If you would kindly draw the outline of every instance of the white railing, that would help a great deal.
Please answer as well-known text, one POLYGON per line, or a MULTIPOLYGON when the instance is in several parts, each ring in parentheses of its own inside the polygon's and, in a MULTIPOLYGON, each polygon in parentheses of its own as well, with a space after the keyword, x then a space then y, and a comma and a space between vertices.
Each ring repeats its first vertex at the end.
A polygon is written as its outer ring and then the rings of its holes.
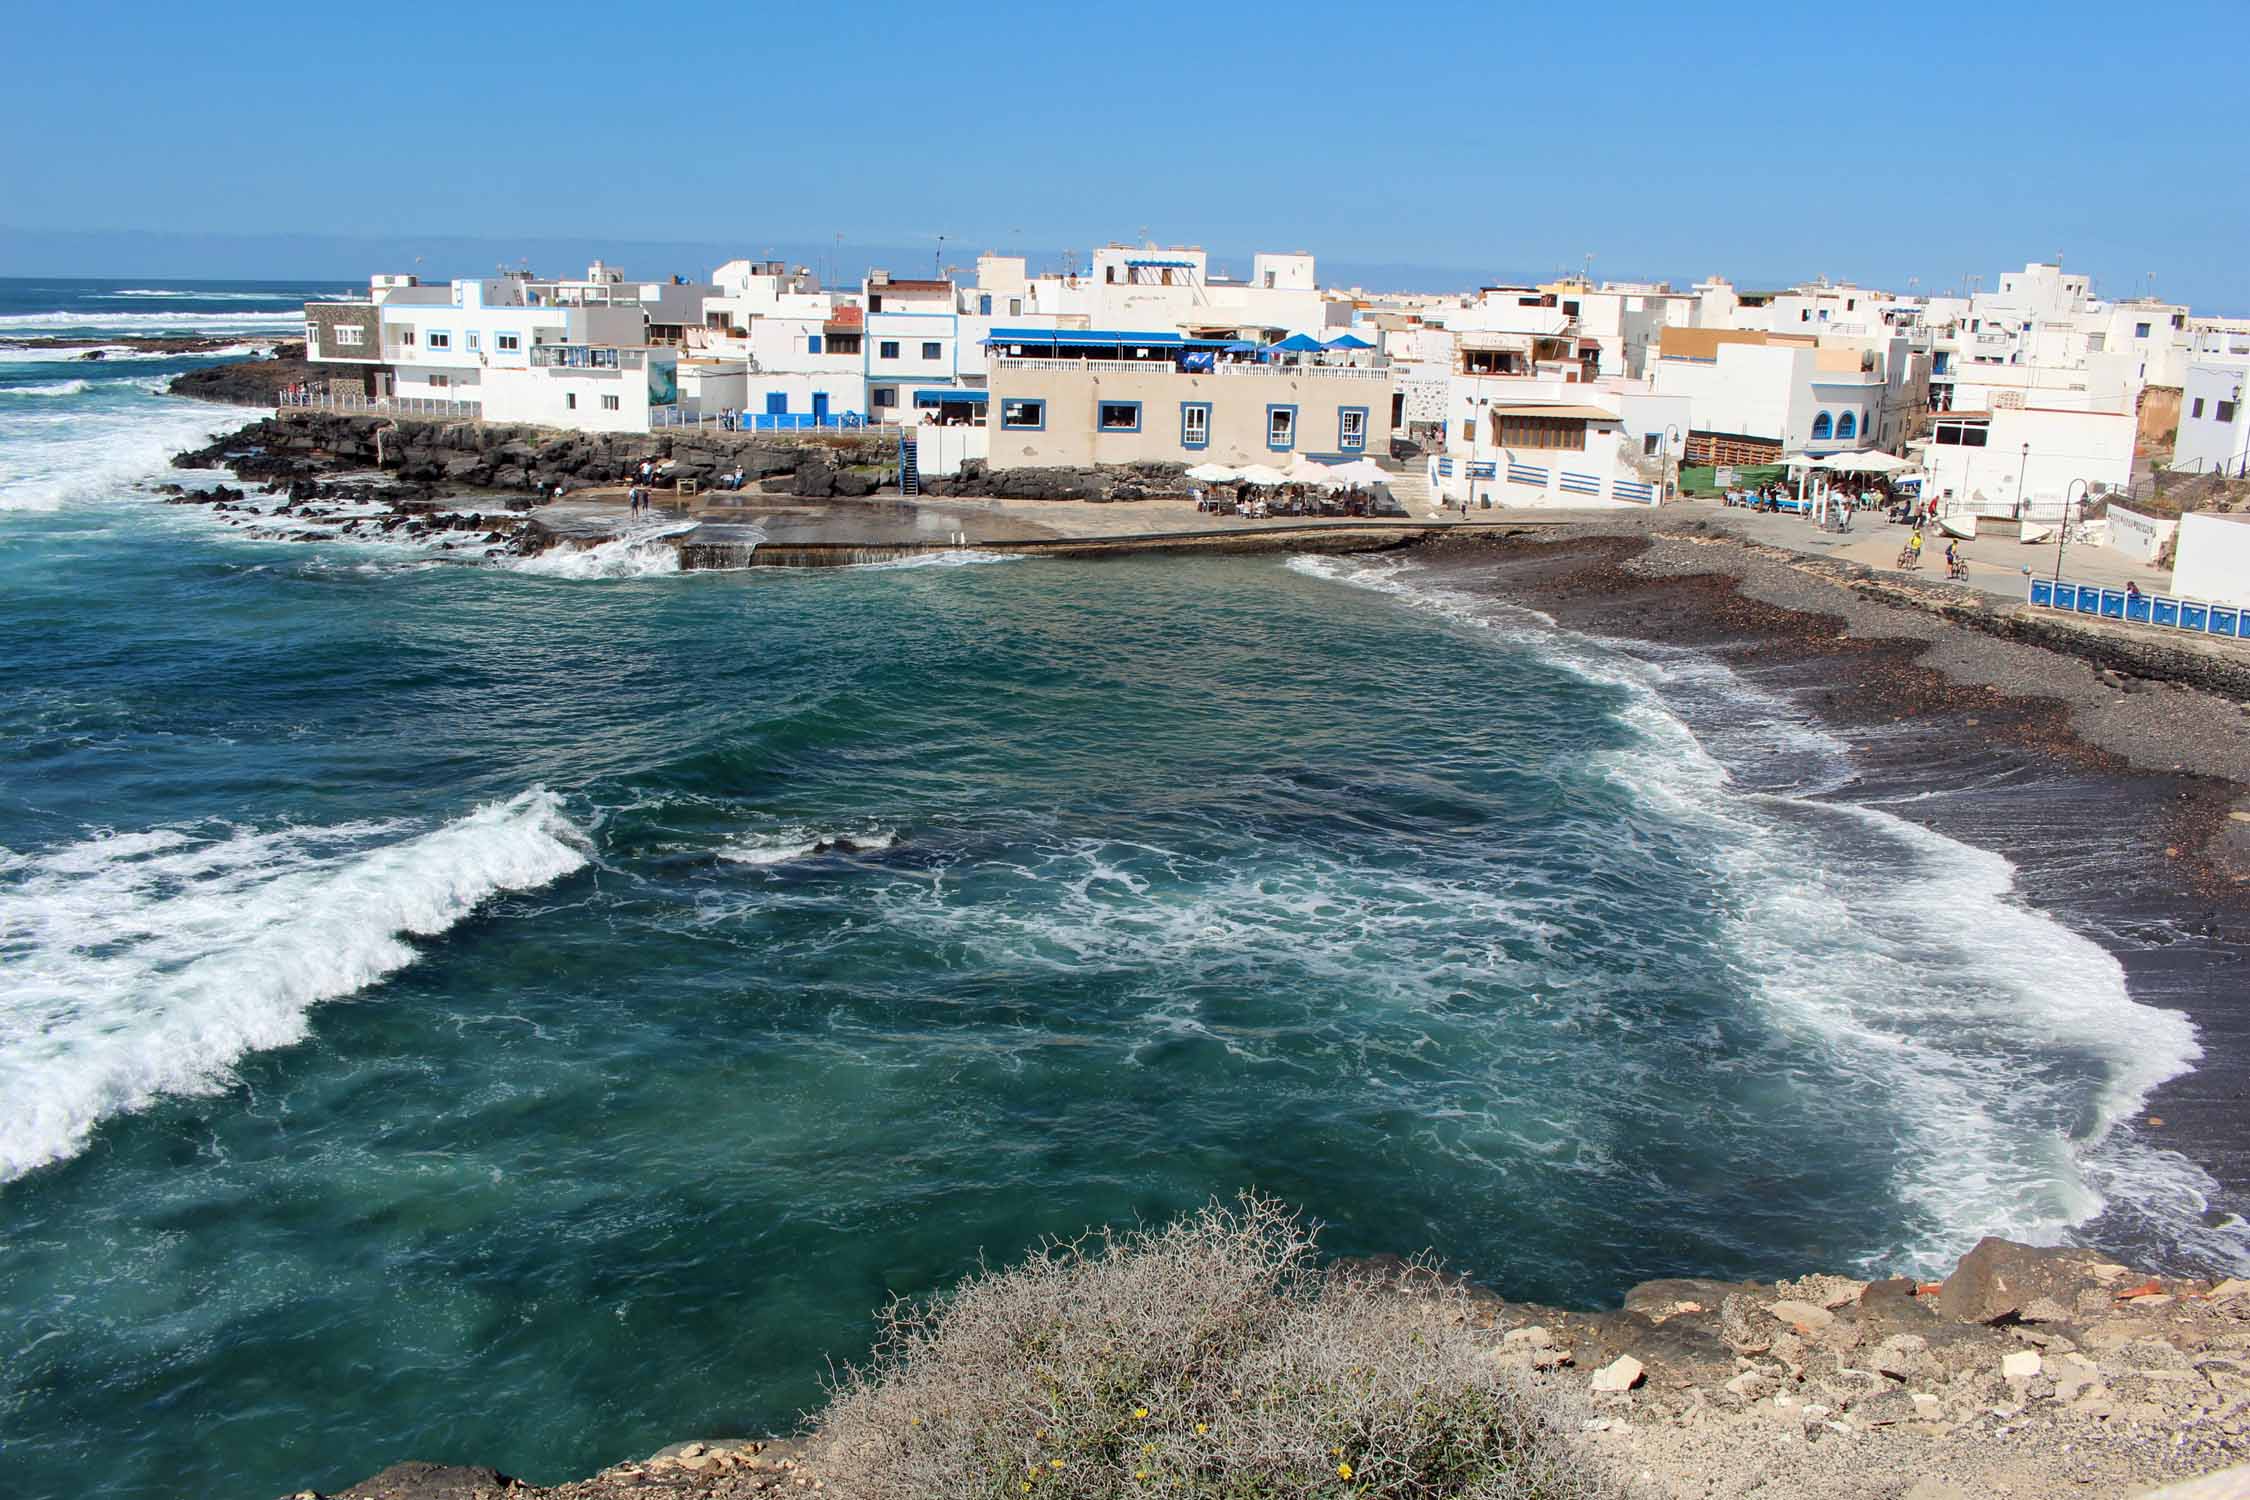
POLYGON ((1390 369, 1347 366, 1250 364, 1219 364, 1210 373, 1221 375, 1248 375, 1282 377, 1336 377, 1352 379, 1389 381, 1393 373, 1390 369))
POLYGON ((477 420, 481 414, 481 403, 414 397, 368 397, 360 392, 282 391, 276 402, 277 409, 291 409, 477 420))
POLYGON ((1388 368, 1284 364, 1265 364, 1250 362, 1218 363, 1208 370, 1183 371, 1170 360, 1098 360, 1058 358, 1000 357, 989 361, 993 368, 1008 370, 1043 371, 1074 373, 1135 373, 1244 375, 1277 377, 1334 376, 1353 379, 1390 380, 1393 372, 1388 368))

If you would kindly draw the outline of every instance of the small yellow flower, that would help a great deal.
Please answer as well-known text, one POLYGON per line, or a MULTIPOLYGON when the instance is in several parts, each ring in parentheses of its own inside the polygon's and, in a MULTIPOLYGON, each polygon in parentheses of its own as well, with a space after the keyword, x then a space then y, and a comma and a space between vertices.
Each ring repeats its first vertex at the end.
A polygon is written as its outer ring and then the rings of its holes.
POLYGON ((1027 1481, 1022 1483, 1021 1487, 1021 1491, 1028 1494, 1032 1488, 1030 1483, 1027 1481))
POLYGON ((1196 1426, 1195 1430, 1198 1435, 1206 1435, 1209 1430, 1209 1424, 1205 1422, 1198 1422, 1196 1426))
POLYGON ((1136 1479, 1140 1481, 1147 1481, 1150 1477, 1149 1472, 1145 1470, 1136 1471, 1136 1479))
POLYGON ((1153 1455, 1156 1446, 1152 1443, 1144 1443, 1141 1447, 1141 1453, 1145 1456, 1153 1455))
POLYGON ((1148 1408, 1144 1407, 1137 1407, 1134 1411, 1134 1416, 1136 1420, 1145 1420, 1149 1414, 1148 1408))
POLYGON ((1341 1478, 1348 1480, 1353 1476, 1353 1467, 1347 1462, 1337 1465, 1337 1472, 1341 1478))
POLYGON ((1049 1465, 1051 1469, 1059 1470, 1064 1467, 1064 1460, 1058 1458, 1054 1458, 1049 1461, 1049 1465))
POLYGON ((1341 1457, 1344 1451, 1341 1445, 1332 1446, 1331 1452, 1333 1456, 1341 1457))

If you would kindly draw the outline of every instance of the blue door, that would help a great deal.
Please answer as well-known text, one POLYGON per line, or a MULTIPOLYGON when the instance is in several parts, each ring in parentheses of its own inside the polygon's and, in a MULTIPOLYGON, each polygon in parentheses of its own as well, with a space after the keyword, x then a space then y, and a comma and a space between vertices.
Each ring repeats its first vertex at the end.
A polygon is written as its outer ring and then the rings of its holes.
POLYGON ((829 393, 815 391, 812 395, 812 415, 816 423, 825 423, 829 415, 829 393))
POLYGON ((766 403, 765 410, 768 415, 784 415, 787 411, 787 398, 785 393, 775 392, 769 392, 766 396, 766 403))

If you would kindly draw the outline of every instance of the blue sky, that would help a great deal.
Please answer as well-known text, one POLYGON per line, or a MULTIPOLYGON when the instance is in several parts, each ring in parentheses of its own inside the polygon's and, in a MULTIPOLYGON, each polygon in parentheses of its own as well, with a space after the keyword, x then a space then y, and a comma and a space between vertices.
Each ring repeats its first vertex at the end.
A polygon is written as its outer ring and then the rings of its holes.
MULTIPOLYGON (((882 246, 965 264, 978 248, 1020 248, 1036 260, 1147 230, 1241 265, 1254 248, 1315 250, 1329 273, 1350 269, 1461 282, 1592 264, 1596 275, 1690 278, 1717 271, 1753 286, 1822 274, 1932 292, 2057 253, 2113 296, 2155 289, 2208 310, 2250 311, 2250 209, 2239 99, 2222 66, 2246 34, 2241 4, 2172 4, 2127 36, 2119 10, 2072 3, 1801 8, 1786 4, 1549 6, 1481 5, 862 5, 794 11, 693 4, 329 7, 250 0, 221 9, 144 4, 18 7, 8 115, 15 141, 0 160, 1 273, 161 274, 154 256, 205 254, 246 276, 352 274, 357 258, 428 240, 438 272, 481 270, 494 242, 740 247, 882 246), (159 238, 26 232, 156 230, 159 238)), ((635 264, 649 274, 708 267, 635 264)))

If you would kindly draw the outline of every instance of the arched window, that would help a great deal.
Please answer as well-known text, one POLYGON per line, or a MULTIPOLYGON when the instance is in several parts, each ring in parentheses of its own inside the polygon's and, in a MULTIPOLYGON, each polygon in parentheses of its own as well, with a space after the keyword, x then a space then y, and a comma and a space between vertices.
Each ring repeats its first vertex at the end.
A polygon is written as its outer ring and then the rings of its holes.
POLYGON ((1817 414, 1811 432, 1811 441, 1826 441, 1832 437, 1832 418, 1830 412, 1822 411, 1817 414))
POLYGON ((1839 415, 1835 428, 1835 438, 1840 441, 1854 439, 1857 433, 1856 416, 1852 411, 1845 411, 1839 415))

